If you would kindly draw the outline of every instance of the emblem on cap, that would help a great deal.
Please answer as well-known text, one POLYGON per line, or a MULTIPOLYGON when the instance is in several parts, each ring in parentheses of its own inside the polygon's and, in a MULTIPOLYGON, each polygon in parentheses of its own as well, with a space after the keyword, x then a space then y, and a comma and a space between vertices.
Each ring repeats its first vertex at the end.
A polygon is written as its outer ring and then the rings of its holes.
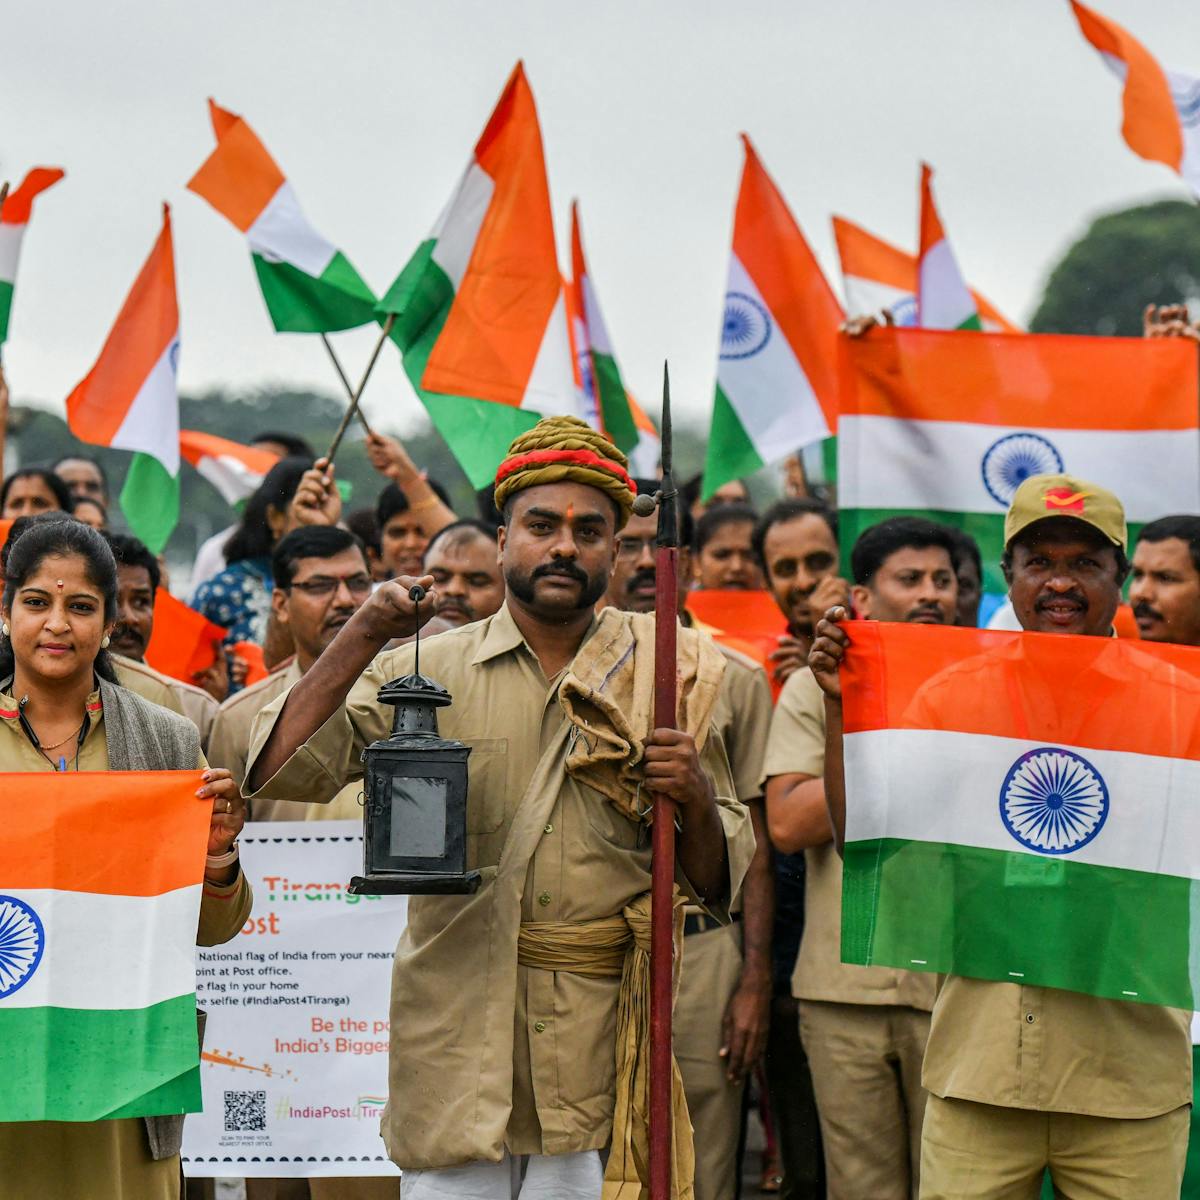
POLYGON ((1109 791, 1098 770, 1079 754, 1062 748, 1042 747, 1023 754, 1007 773, 1000 792, 1000 814, 1007 831, 1022 845, 1040 854, 1063 855, 1078 850, 1096 837, 1105 823, 1109 810, 1109 791))
POLYGON ((1059 486, 1048 489, 1044 494, 1044 503, 1047 511, 1058 513, 1083 515, 1085 500, 1091 493, 1080 491, 1075 491, 1065 486, 1059 486))

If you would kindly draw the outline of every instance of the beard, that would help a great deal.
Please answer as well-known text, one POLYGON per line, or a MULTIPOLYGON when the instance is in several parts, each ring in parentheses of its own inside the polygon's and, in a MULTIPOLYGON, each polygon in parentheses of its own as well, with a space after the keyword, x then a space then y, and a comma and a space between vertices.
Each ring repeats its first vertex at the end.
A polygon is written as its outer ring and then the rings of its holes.
POLYGON ((538 580, 550 576, 568 577, 579 583, 581 589, 575 600, 549 606, 558 611, 578 612, 593 608, 608 589, 608 572, 602 571, 591 577, 575 563, 562 562, 542 565, 529 572, 512 565, 504 570, 506 586, 518 600, 534 611, 548 607, 537 599, 536 584, 538 580))

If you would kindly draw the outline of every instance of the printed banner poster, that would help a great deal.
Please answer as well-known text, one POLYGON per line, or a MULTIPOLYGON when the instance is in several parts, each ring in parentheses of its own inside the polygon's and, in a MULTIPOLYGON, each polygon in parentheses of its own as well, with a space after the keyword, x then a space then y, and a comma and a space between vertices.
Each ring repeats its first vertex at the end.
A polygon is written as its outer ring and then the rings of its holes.
POLYGON ((362 873, 362 830, 359 821, 248 823, 240 839, 243 866, 254 889, 254 912, 242 933, 227 945, 197 949, 197 1003, 208 1013, 202 1057, 203 1112, 187 1117, 182 1160, 188 1177, 260 1178, 398 1175, 379 1136, 380 1115, 387 1095, 388 1008, 393 951, 406 922, 406 897, 358 897, 346 893, 351 876, 362 873))

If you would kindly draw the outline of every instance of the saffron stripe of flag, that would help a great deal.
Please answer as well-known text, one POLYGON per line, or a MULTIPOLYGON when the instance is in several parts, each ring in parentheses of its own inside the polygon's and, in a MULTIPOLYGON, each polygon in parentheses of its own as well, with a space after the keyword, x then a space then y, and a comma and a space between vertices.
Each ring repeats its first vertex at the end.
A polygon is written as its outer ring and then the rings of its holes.
POLYGON ((401 350, 405 372, 444 439, 476 489, 489 484, 512 439, 534 425, 541 415, 585 415, 574 382, 563 282, 559 270, 542 142, 534 98, 521 63, 516 64, 461 179, 428 238, 418 248, 377 307, 380 314, 397 316, 391 335, 401 350))
POLYGON ((85 1121, 197 1111, 200 1105, 194 954, 210 807, 196 799, 197 771, 149 773, 42 773, 11 776, 8 784, 20 794, 37 795, 40 803, 21 806, 9 814, 10 836, 0 848, 0 1068, 7 1083, 0 1091, 0 1121, 85 1121))
POLYGON ((136 452, 121 497, 121 506, 133 531, 155 553, 161 552, 177 522, 179 507, 178 477, 180 460, 177 376, 179 349, 179 324, 170 211, 164 203, 162 231, 122 307, 94 366, 66 400, 68 426, 77 437, 88 443, 136 452))
POLYGON ((839 529, 846 556, 860 532, 881 520, 899 514, 923 515, 964 529, 978 540, 985 566, 985 590, 998 594, 1008 591, 998 567, 1003 545, 1003 519, 1014 490, 1028 475, 1066 472, 1111 489, 1123 500, 1133 536, 1143 523, 1168 514, 1200 510, 1200 438, 1195 357, 1190 347, 1167 340, 987 334, 965 339, 947 331, 878 328, 863 337, 842 339, 843 387, 838 439, 839 529))
POLYGON ((330 332, 360 326, 374 320, 375 297, 344 254, 312 228, 291 185, 244 118, 221 108, 210 98, 208 107, 218 146, 187 184, 246 235, 264 300, 277 332, 330 332))
POLYGON ((1200 650, 1111 639, 1003 633, 856 621, 842 675, 845 716, 846 827, 842 960, 1066 989, 1108 998, 1193 1008, 1199 944, 1192 919, 1200 876, 1200 765, 1200 650))
POLYGON ((1124 82, 1122 135, 1131 149, 1144 159, 1163 163, 1179 174, 1196 195, 1200 195, 1200 78, 1164 69, 1146 48, 1122 26, 1074 0, 1071 6, 1084 37, 1092 44, 1111 71, 1124 82))
POLYGON ((745 158, 736 209, 713 409, 702 488, 706 498, 724 483, 751 473, 829 435, 836 420, 837 331, 844 315, 782 194, 764 168, 748 136, 742 134, 745 158))
POLYGON ((37 167, 30 171, 17 189, 5 198, 0 214, 0 345, 8 339, 15 284, 23 239, 32 213, 34 199, 64 177, 65 172, 58 168, 37 167))
POLYGON ((221 494, 228 504, 235 505, 249 497, 258 487, 266 475, 279 460, 277 455, 259 448, 244 445, 216 435, 194 430, 182 430, 180 434, 180 446, 182 457, 221 494))
MULTIPOLYGON (((878 314, 888 308, 895 324, 904 327, 917 326, 917 257, 882 239, 843 217, 833 216, 832 222, 842 272, 846 311, 852 316, 878 314)), ((1019 333, 1022 329, 1006 317, 975 289, 971 293, 985 331, 1019 333)))

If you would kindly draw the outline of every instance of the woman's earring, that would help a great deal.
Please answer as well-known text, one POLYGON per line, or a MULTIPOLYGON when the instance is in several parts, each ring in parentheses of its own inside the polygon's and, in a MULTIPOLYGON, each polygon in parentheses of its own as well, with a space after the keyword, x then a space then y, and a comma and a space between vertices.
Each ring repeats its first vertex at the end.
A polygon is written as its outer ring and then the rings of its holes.
POLYGON ((0 625, 0 632, 6 637, 10 637, 10 627, 7 620, 0 625))
POLYGON ((110 644, 110 637, 107 635, 105 635, 102 640, 101 645, 101 649, 107 649, 110 644))

